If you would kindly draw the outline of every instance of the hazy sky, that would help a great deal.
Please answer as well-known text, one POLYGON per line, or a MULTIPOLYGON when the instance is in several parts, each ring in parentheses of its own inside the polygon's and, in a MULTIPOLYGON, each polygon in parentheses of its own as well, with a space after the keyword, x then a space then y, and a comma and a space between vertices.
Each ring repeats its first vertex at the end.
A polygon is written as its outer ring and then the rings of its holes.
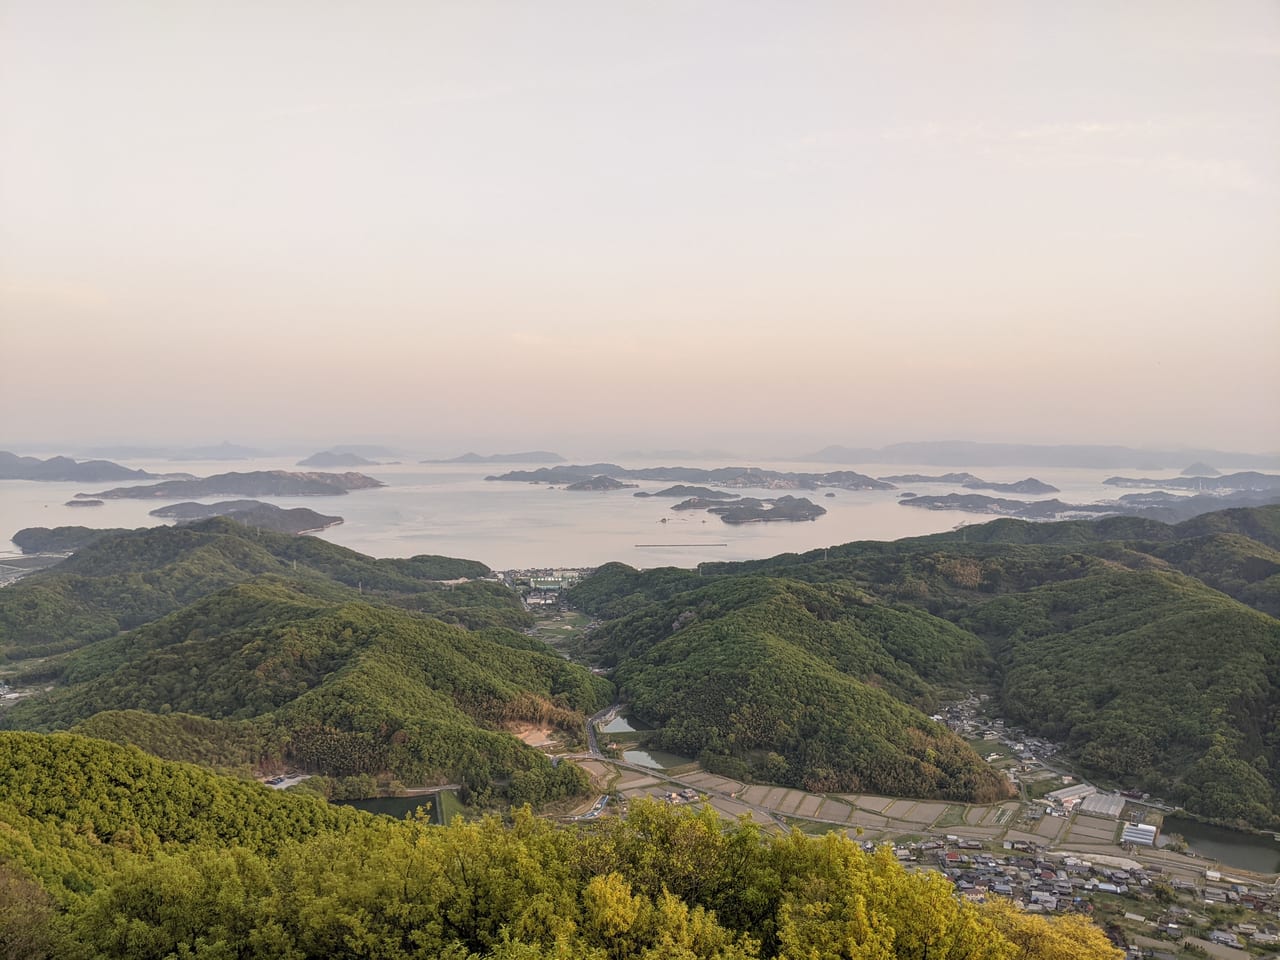
POLYGON ((0 0, 0 440, 12 445, 83 441, 409 440, 434 449, 681 445, 797 451, 825 444, 956 438, 1280 449, 1280 2, 1047 2, 821 3, 231 2, 0 0))

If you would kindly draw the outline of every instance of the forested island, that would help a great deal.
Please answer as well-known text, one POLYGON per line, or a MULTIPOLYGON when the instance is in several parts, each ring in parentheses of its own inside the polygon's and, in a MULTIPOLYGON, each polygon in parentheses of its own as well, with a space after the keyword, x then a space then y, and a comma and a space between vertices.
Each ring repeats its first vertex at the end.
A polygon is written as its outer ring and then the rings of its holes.
POLYGON ((528 470, 519 470, 484 478, 493 481, 529 482, 558 484, 576 482, 603 475, 615 478, 709 484, 732 488, 802 489, 809 490, 828 487, 856 490, 894 489, 894 485, 853 471, 835 471, 822 474, 783 472, 752 467, 692 468, 688 467, 656 467, 629 469, 615 464, 598 463, 586 465, 565 465, 528 470))
POLYGON ((298 466, 326 468, 372 466, 378 465, 376 461, 368 459, 356 453, 348 452, 323 451, 314 454, 298 462, 298 466))
POLYGON ((101 538, 130 532, 122 528, 97 529, 80 526, 64 526, 55 528, 34 527, 21 529, 12 535, 11 540, 25 554, 58 553, 69 553, 82 548, 101 538))
MULTIPOLYGON (((762 522, 798 522, 815 520, 827 512, 825 508, 812 502, 806 498, 799 498, 785 495, 777 498, 753 498, 745 497, 727 504, 713 504, 705 508, 710 513, 718 515, 723 522, 733 525, 762 522)), ((672 508, 688 509, 692 499, 672 508)))
POLYGON ((132 499, 185 498, 219 496, 255 497, 262 496, 324 496, 343 495, 352 490, 367 489, 385 486, 383 482, 359 473, 292 472, 272 470, 268 471, 230 472, 208 477, 168 481, 156 484, 119 487, 96 493, 76 496, 110 499, 128 498, 132 499))
POLYGON ((1223 475, 1208 476, 1196 475, 1159 479, 1143 478, 1111 477, 1104 480, 1103 484, 1126 487, 1153 488, 1202 492, 1222 492, 1229 493, 1253 491, 1280 491, 1280 476, 1249 471, 1223 475))
POLYGON ((250 499, 205 504, 188 501, 151 510, 149 515, 184 523, 220 516, 230 517, 249 527, 283 533, 298 534, 319 531, 344 522, 341 516, 328 516, 306 508, 281 508, 269 503, 250 499))
POLYGON ((635 489, 637 484, 623 482, 608 476, 600 475, 572 483, 565 486, 564 490, 577 492, 586 491, 611 491, 623 489, 635 489))
POLYGON ((1040 494, 1059 492, 1057 488, 1035 478, 1029 478, 1011 483, 1002 483, 986 481, 968 472, 960 472, 937 475, 907 474, 886 476, 879 479, 887 483, 900 484, 952 484, 975 490, 990 490, 998 492, 1040 494))
POLYGON ((1061 520, 1116 515, 1139 516, 1170 523, 1188 520, 1201 514, 1237 507, 1262 506, 1280 502, 1280 488, 1273 490, 1258 490, 1189 496, 1158 491, 1146 493, 1121 495, 1117 500, 1083 504, 1067 503, 1057 499, 1030 501, 991 497, 979 494, 905 495, 898 502, 902 505, 931 510, 952 510, 1033 520, 1061 520))
POLYGON ((657 497, 696 498, 704 500, 729 500, 737 498, 741 495, 722 490, 718 490, 706 487, 682 484, 677 484, 659 491, 653 492, 640 491, 633 495, 640 498, 657 497))

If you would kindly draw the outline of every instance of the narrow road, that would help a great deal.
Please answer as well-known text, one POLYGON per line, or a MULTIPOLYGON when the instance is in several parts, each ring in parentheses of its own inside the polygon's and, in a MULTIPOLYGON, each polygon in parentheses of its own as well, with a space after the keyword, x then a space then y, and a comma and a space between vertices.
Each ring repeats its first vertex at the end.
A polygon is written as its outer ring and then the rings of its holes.
POLYGON ((604 754, 599 750, 596 727, 596 723, 608 723, 622 706, 619 702, 614 704, 592 716, 587 722, 588 754, 594 758, 604 758, 604 754))

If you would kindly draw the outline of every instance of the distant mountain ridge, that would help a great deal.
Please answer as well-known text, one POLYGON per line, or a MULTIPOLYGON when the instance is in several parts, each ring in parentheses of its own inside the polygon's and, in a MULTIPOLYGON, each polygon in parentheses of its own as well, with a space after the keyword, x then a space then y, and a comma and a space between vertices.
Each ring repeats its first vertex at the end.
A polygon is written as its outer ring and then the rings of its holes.
POLYGON ((1203 491, 1222 491, 1231 492, 1280 490, 1280 476, 1249 471, 1216 476, 1183 476, 1162 479, 1115 477, 1106 478, 1102 483, 1115 486, 1203 491))
POLYGON ((430 459, 419 461, 423 463, 565 463, 565 458, 556 453, 547 451, 528 451, 514 453, 482 455, 473 452, 469 452, 453 458, 445 459, 430 459))
POLYGON ((1201 460, 1255 468, 1280 468, 1280 453, 1255 454, 1202 450, 1158 451, 1115 445, 1055 445, 996 443, 968 441, 939 441, 935 442, 904 442, 877 448, 858 448, 834 445, 794 458, 798 462, 857 464, 862 463, 898 463, 961 467, 1008 466, 1119 469, 1128 468, 1148 470, 1182 468, 1190 460, 1201 460))
POLYGON ((174 461, 193 460, 241 460, 257 458, 269 455, 266 451, 256 448, 232 443, 224 441, 220 444, 189 447, 175 447, 132 445, 116 445, 91 448, 88 452, 96 456, 130 459, 166 459, 174 461))
POLYGON ((0 480, 12 479, 55 482, 60 481, 94 482, 133 479, 157 479, 161 476, 138 469, 131 469, 107 460, 78 461, 64 456, 57 456, 44 460, 34 457, 20 456, 7 451, 0 451, 0 480))

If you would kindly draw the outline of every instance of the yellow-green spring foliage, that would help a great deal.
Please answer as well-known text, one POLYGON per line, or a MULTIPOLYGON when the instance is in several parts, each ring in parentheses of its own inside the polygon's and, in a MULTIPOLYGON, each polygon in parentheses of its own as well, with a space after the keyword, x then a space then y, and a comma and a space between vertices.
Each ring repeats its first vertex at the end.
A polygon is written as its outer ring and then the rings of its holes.
POLYGON ((1120 957, 1098 929, 1079 917, 1046 920, 1005 905, 976 905, 958 899, 950 883, 937 873, 907 873, 888 851, 870 855, 842 836, 771 835, 748 823, 728 825, 709 809, 694 813, 639 802, 626 818, 564 828, 520 810, 508 823, 496 817, 439 828, 418 819, 396 821, 332 807, 144 755, 135 749, 69 735, 2 734, 0 760, 9 774, 0 785, 0 955, 29 958, 127 958, 133 960, 264 958, 454 958, 579 958, 583 960, 734 958, 969 960, 1088 960, 1120 957))

